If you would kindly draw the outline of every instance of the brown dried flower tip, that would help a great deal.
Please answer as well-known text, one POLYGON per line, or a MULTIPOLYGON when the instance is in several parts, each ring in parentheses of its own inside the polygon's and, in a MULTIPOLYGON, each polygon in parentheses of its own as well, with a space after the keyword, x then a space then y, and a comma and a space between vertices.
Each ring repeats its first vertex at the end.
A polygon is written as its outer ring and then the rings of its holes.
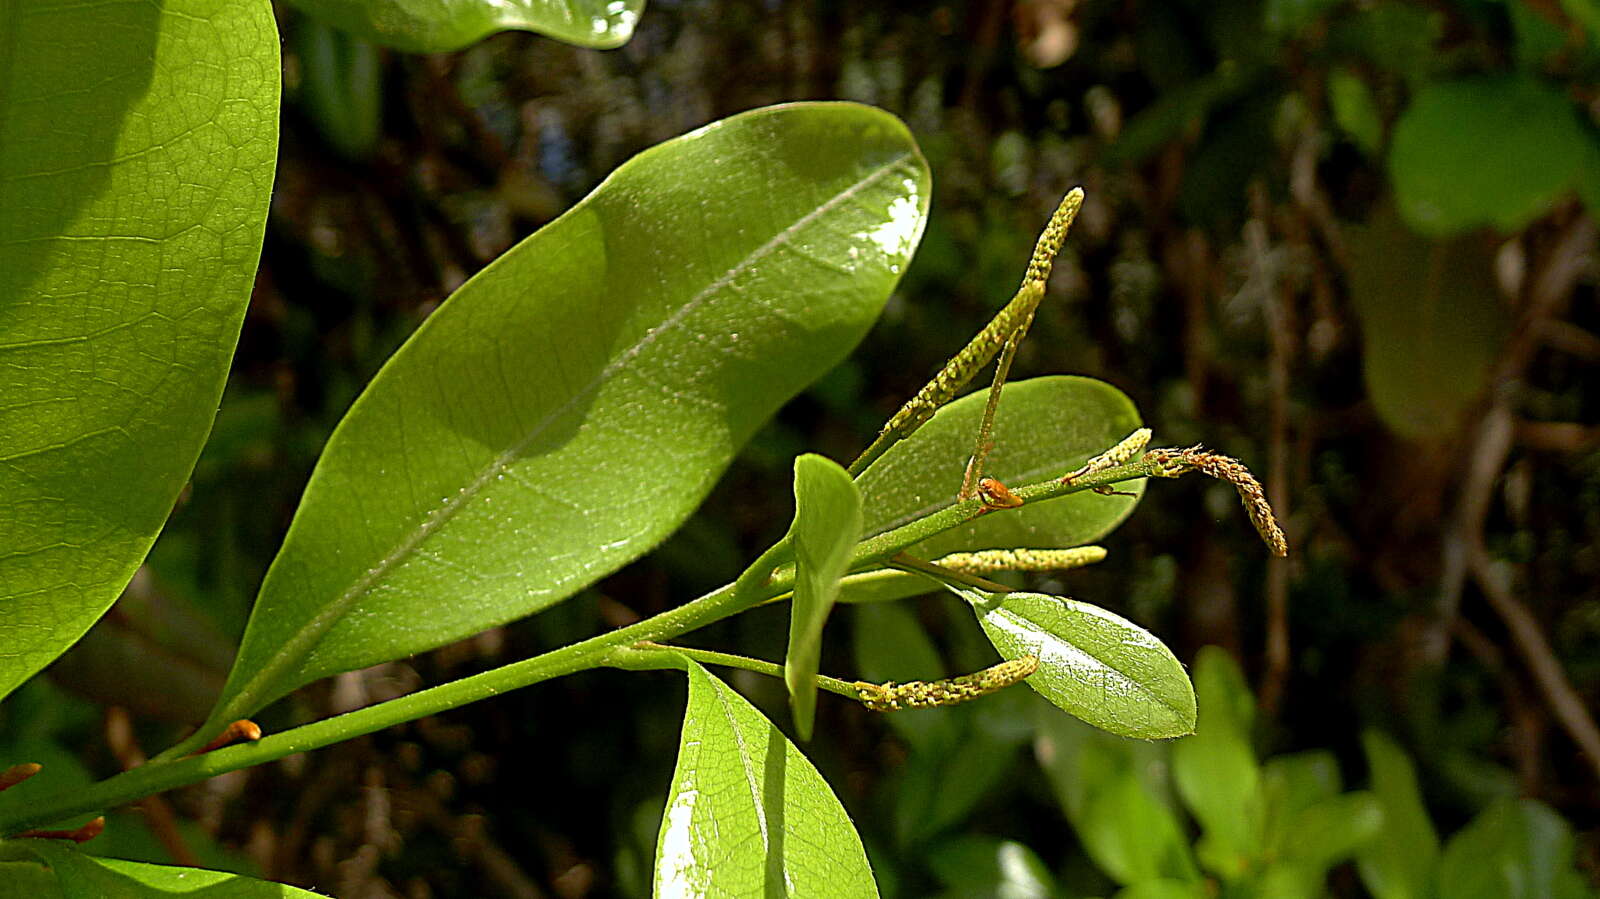
POLYGON ((1038 660, 1036 656, 1024 655, 969 675, 929 682, 914 681, 903 684, 887 683, 881 685, 864 682, 854 683, 860 701, 869 709, 885 712, 911 708, 927 708, 958 704, 1021 682, 1037 670, 1038 660))
POLYGON ((1190 469, 1198 470, 1205 474, 1234 485, 1251 522, 1275 557, 1287 556, 1288 548, 1285 536, 1275 517, 1261 485, 1247 468, 1238 460, 1228 456, 1208 451, 1198 445, 1184 450, 1154 450, 1146 454, 1145 459, 1159 469, 1152 473, 1165 477, 1175 477, 1190 469))
POLYGON ((1018 508, 1024 504, 1024 500, 1016 495, 999 480, 989 477, 979 479, 977 487, 978 494, 986 510, 1018 508))
POLYGON ((262 735, 262 729, 250 719, 240 719, 231 723, 225 730, 194 754, 204 754, 240 741, 254 742, 260 739, 262 735))
POLYGON ((75 829, 67 830, 31 830, 16 834, 16 838, 51 839, 69 840, 80 844, 95 838, 103 832, 105 824, 105 818, 100 816, 75 829))
POLYGON ((8 789, 30 778, 39 772, 42 768, 41 764, 31 762, 14 765, 0 773, 0 792, 8 789))

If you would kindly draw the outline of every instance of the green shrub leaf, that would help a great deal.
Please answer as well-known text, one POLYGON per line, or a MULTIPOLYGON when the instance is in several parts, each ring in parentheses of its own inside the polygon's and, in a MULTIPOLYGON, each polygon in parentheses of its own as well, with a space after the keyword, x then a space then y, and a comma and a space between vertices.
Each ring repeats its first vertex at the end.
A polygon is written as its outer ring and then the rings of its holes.
POLYGON ((656 896, 798 896, 877 897, 877 891, 861 841, 841 804, 815 768, 783 734, 734 690, 693 661, 686 661, 689 693, 677 763, 657 844, 654 891, 656 896))
POLYGON ((1195 694, 1182 665, 1161 641, 1142 628, 1102 608, 1069 599, 1033 593, 985 594, 965 590, 960 593, 973 604, 983 630, 1003 657, 1010 660, 1029 653, 1039 658, 1039 669, 1025 682, 1056 706, 1086 722, 1116 735, 1146 739, 1164 739, 1192 733, 1195 726, 1195 694))
POLYGON ((445 52, 460 49, 494 33, 511 30, 533 31, 579 47, 614 48, 629 41, 645 0, 444 0, 291 0, 301 10, 332 25, 396 49, 422 53, 445 52))
POLYGON ((1363 734, 1362 741, 1371 776, 1371 789, 1382 811, 1382 825, 1379 837, 1357 852, 1357 867, 1365 886, 1378 899, 1421 899, 1432 894, 1434 867, 1439 855, 1439 840, 1423 804, 1413 765, 1403 750, 1389 738, 1374 730, 1363 734))
POLYGON ((862 518, 861 497, 850 475, 841 466, 822 456, 808 454, 796 458, 794 480, 796 511, 791 533, 796 566, 788 645, 785 660, 785 676, 797 733, 802 740, 810 739, 815 711, 816 677, 820 654, 823 627, 839 591, 839 581, 848 568, 853 549, 860 536, 862 518))
MULTIPOLYGON (((1132 402, 1116 388, 1098 380, 1073 376, 1048 376, 1006 384, 995 421, 993 450, 988 461, 988 473, 1011 486, 1065 474, 1124 438, 1142 424, 1132 402)), ((866 509, 865 536, 872 536, 954 504, 987 396, 986 389, 948 404, 911 437, 893 446, 857 478, 866 509)), ((1131 512, 1144 488, 1143 480, 1118 486, 1135 496, 1106 496, 1085 492, 981 518, 917 544, 909 553, 931 559, 950 552, 995 548, 1053 548, 1073 546, 1099 538, 1122 522, 1131 512)))
POLYGON ((648 150, 619 168, 594 193, 464 284, 385 365, 330 438, 277 559, 268 572, 214 723, 244 716, 291 689, 320 677, 418 652, 551 606, 653 547, 690 514, 743 443, 777 407, 841 359, 870 326, 920 237, 929 173, 904 125, 886 113, 852 103, 782 105, 737 116, 648 150))
POLYGON ((0 644, 0 698, 61 653, 111 605, 146 554, 194 465, 215 413, 256 271, 275 166, 279 88, 278 35, 265 0, 201 0, 100 4, 32 0, 0 12, 0 300, 0 644))
POLYGON ((0 846, 0 858, 34 857, 48 866, 63 899, 160 899, 177 895, 224 895, 241 899, 295 899, 300 896, 320 898, 320 894, 280 884, 219 871, 151 864, 93 857, 57 841, 43 840, 23 840, 0 846))
POLYGON ((1514 232, 1542 214, 1577 182, 1590 152, 1589 140, 1573 107, 1560 90, 1524 74, 1475 77, 1423 87, 1396 123, 1388 165, 1401 213, 1409 225, 1426 234, 1443 235, 1486 226, 1514 232))
POLYGON ((1439 862, 1438 895, 1457 899, 1534 899, 1540 897, 1571 899, 1593 895, 1573 868, 1574 841, 1569 825, 1558 814, 1538 801, 1504 799, 1492 805, 1448 841, 1439 862))
POLYGON ((1249 738, 1255 703, 1241 671, 1230 655, 1219 647, 1202 647, 1196 660, 1195 685, 1200 703, 1198 726, 1193 737, 1173 744, 1173 771, 1178 791, 1204 831, 1197 848, 1203 865, 1225 878, 1239 877, 1261 850, 1264 805, 1260 782, 1260 770, 1249 738))
POLYGON ((1189 882, 1199 880, 1181 823, 1172 810, 1153 797, 1130 768, 1114 771, 1108 781, 1093 788, 1083 807, 1077 832, 1091 858, 1117 882, 1130 886, 1159 879, 1189 882))
POLYGON ((1352 259, 1350 270, 1351 295, 1361 323, 1364 380, 1373 405, 1387 426, 1410 439, 1440 439, 1455 430, 1479 398, 1508 329, 1493 284, 1493 248, 1470 236, 1445 241, 1423 238, 1405 226, 1392 209, 1380 209, 1365 226, 1347 229, 1352 259))

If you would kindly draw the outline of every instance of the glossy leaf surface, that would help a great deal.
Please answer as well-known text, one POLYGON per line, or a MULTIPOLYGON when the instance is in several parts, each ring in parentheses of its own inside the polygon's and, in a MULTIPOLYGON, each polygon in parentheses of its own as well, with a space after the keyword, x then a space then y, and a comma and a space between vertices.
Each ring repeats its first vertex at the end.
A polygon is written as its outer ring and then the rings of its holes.
POLYGON ((266 0, 169 0, 163 3, 93 3, 17 0, 0 11, 0 311, 0 618, 0 697, 53 659, 88 629, 124 588, 163 525, 200 452, 218 403, 258 261, 275 165, 279 92, 278 35, 266 0))
POLYGON ((31 856, 48 865, 61 899, 159 899, 175 896, 225 896, 243 899, 313 899, 321 894, 285 885, 229 873, 202 869, 149 864, 88 856, 59 841, 27 840, 0 846, 0 857, 23 858, 31 856))
MULTIPOLYGON (((1068 473, 1092 456, 1110 448, 1142 424, 1132 402, 1116 388, 1098 380, 1074 376, 1047 376, 1006 384, 999 405, 987 473, 1012 487, 1068 473)), ((987 395, 987 389, 948 404, 910 438, 895 445, 858 477, 866 511, 865 534, 869 537, 954 504, 987 395)), ((957 551, 996 548, 1053 548, 1075 546, 1104 536, 1130 514, 1145 486, 1142 480, 1118 486, 1135 496, 1106 496, 1085 492, 990 515, 935 536, 908 550, 912 554, 926 559, 957 551)))
POLYGON ((689 694, 677 764, 658 840, 654 892, 659 897, 744 896, 787 896, 874 897, 878 894, 860 839, 839 801, 814 767, 784 735, 733 689, 692 661, 686 663, 689 694))
POLYGON ((458 50, 494 33, 511 30, 533 31, 574 45, 597 48, 613 48, 628 42, 645 4, 643 0, 291 0, 303 11, 343 30, 404 51, 426 53, 458 50))
POLYGON ((386 365, 337 428, 318 464, 280 553, 268 573, 215 721, 244 717, 278 695, 319 677, 415 653, 548 607, 652 548, 690 514, 738 449, 777 407, 841 359, 868 329, 922 233, 928 172, 905 126, 884 112, 850 103, 779 106, 743 114, 653 148, 625 164, 576 207, 505 254, 448 299, 386 365))
POLYGON ((797 457, 794 470, 795 516, 790 534, 796 563, 796 573, 788 642, 785 658, 785 680, 799 738, 810 739, 816 705, 816 680, 823 628, 839 590, 839 582, 849 565, 851 554, 860 535, 862 519, 861 497, 850 475, 838 464, 814 453, 797 457))
POLYGON ((1039 658, 1039 669, 1025 682, 1059 708, 1092 725, 1117 735, 1146 739, 1174 738, 1194 732, 1196 716, 1195 694, 1182 665, 1159 639, 1140 627, 1104 609, 1070 599, 1033 593, 1018 592, 991 596, 974 606, 982 627, 1000 654, 1009 660, 1029 653, 1039 658))

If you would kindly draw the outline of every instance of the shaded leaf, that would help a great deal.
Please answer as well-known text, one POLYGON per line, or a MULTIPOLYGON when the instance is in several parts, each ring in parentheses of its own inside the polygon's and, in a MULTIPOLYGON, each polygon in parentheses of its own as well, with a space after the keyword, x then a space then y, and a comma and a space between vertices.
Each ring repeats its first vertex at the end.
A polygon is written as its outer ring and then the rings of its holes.
POLYGON ((1569 826, 1558 814, 1537 801, 1524 799, 1497 801, 1451 838, 1439 859, 1438 895, 1458 899, 1522 899, 1593 896, 1573 870, 1573 837, 1569 826))
POLYGON ((628 42, 645 4, 643 0, 291 0, 299 9, 329 24, 396 49, 421 53, 443 52, 460 49, 494 33, 511 30, 533 31, 580 47, 613 48, 628 42))
POLYGON ((301 683, 434 647, 555 604, 650 549, 688 516, 738 449, 775 409, 843 357, 870 326, 911 252, 924 223, 927 171, 906 128, 886 113, 851 103, 783 105, 736 116, 648 150, 625 164, 577 206, 491 264, 446 301, 384 367, 332 435, 262 590, 213 725, 247 715, 301 683))
POLYGON ((1173 772, 1179 794, 1201 825, 1204 834, 1197 847, 1202 864, 1226 879, 1241 875, 1261 851, 1263 839, 1263 798, 1260 786, 1260 772, 1250 740, 1250 729, 1254 714, 1254 700, 1236 663, 1227 652, 1213 645, 1201 648, 1195 665, 1195 687, 1199 697, 1199 719, 1194 736, 1173 744, 1173 772))
POLYGON ((878 896, 864 850, 850 819, 830 788, 797 748, 738 693, 696 663, 686 660, 689 694, 677 764, 657 844, 654 890, 655 896, 878 896))
POLYGON ((1357 791, 1321 800, 1294 813, 1283 825, 1282 858, 1304 866, 1320 881, 1329 868, 1344 861, 1359 848, 1371 842, 1382 831, 1383 815, 1379 802, 1373 795, 1364 791, 1357 791))
POLYGON ((1339 69, 1330 73, 1327 86, 1329 101, 1336 124, 1367 154, 1376 154, 1381 148, 1383 136, 1383 122, 1369 85, 1356 74, 1346 69, 1339 69))
POLYGON ((0 845, 0 857, 23 857, 30 855, 48 865, 63 899, 159 899, 176 895, 213 895, 253 899, 318 897, 322 894, 280 884, 219 871, 149 864, 88 856, 58 841, 44 840, 19 840, 0 845))
POLYGON ((1146 630, 1102 608, 1065 598, 1025 592, 989 595, 967 593, 986 635, 1006 660, 1029 654, 1039 657, 1039 669, 1025 682, 1056 706, 1090 724, 1120 736, 1153 739, 1172 738, 1193 732, 1195 724, 1195 695, 1182 666, 1163 643, 1146 630))
POLYGON ((979 835, 969 835, 942 842, 928 853, 930 868, 946 889, 940 899, 1049 899, 1057 894, 1053 876, 1034 851, 1022 843, 979 835))
POLYGON ((1468 238, 1445 242, 1420 237, 1400 223, 1391 210, 1381 210, 1363 227, 1349 229, 1352 298, 1361 323, 1364 380, 1372 402, 1385 424, 1398 434, 1412 439, 1439 438, 1453 431, 1480 396, 1507 330, 1493 286, 1492 247, 1468 238))
POLYGON ((1199 879, 1182 826, 1174 812, 1153 797, 1130 770, 1123 769, 1113 774, 1108 781, 1093 787, 1084 806, 1077 832, 1086 851, 1099 867, 1120 884, 1130 886, 1154 880, 1165 880, 1191 884, 1199 879))
POLYGON ((1396 123, 1389 158, 1389 168, 1401 214, 1409 225, 1426 234, 1441 235, 1487 226, 1513 232, 1548 211, 1553 202, 1575 187, 1589 152, 1589 139, 1572 105, 1559 89, 1526 75, 1494 75, 1433 84, 1421 89, 1396 123))
POLYGON ((1383 814, 1380 836, 1357 853, 1357 867, 1364 884, 1377 899, 1418 899, 1430 895, 1434 869, 1439 852, 1439 840, 1423 804, 1413 765, 1403 750, 1390 739, 1377 731, 1366 731, 1362 740, 1371 776, 1371 788, 1383 814))
MULTIPOLYGON (((853 609, 853 642, 855 663, 861 679, 876 683, 939 679, 945 676, 946 670, 937 649, 911 609, 899 604, 870 604, 853 609)), ((937 709, 906 709, 884 716, 884 720, 915 750, 920 751, 935 742, 953 740, 954 717, 937 709)))
POLYGON ((172 0, 168 2, 92 4, 31 0, 0 13, 0 46, 10 61, 0 85, 0 464, 0 698, 61 653, 109 607, 145 556, 190 473, 216 411, 258 261, 276 157, 279 70, 278 37, 266 0, 172 0))
MULTIPOLYGON (((993 450, 986 471, 1003 482, 1014 486, 1064 474, 1118 442, 1142 424, 1135 407, 1124 394, 1104 382, 1077 376, 1047 376, 1006 384, 995 421, 993 450)), ((954 504, 987 395, 987 389, 948 404, 907 440, 896 444, 857 478, 866 511, 864 534, 870 537, 954 504)), ((956 551, 996 548, 1076 546, 1106 534, 1130 514, 1145 486, 1141 479, 1118 486, 1135 496, 1106 496, 1085 492, 990 515, 929 538, 908 551, 928 559, 956 551)))
POLYGON ((796 563, 789 636, 785 659, 785 678, 798 735, 802 740, 810 739, 815 711, 816 675, 820 657, 822 632, 862 528, 861 496, 849 474, 836 463, 819 455, 807 454, 795 459, 794 487, 796 510, 790 534, 796 563))

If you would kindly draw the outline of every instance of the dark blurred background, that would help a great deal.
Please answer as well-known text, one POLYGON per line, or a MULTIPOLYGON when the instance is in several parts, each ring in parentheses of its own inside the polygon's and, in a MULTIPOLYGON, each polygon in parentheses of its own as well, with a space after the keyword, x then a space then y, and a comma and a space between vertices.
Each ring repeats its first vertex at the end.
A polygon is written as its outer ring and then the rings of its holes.
MULTIPOLYGON (((1493 797, 1520 794, 1550 803, 1577 831, 1580 868, 1600 871, 1600 486, 1600 310, 1593 203, 1600 200, 1600 11, 1591 0, 989 0, 863 4, 805 0, 650 0, 633 41, 615 52, 581 50, 528 34, 501 34, 454 55, 385 52, 283 9, 287 98, 279 173, 263 261, 227 395, 191 488, 130 593, 48 679, 18 694, 18 714, 101 776, 164 746, 207 707, 323 441, 384 358, 465 278, 567 207, 638 150, 725 115, 784 100, 844 98, 885 107, 909 123, 935 174, 931 219, 914 263, 863 347, 758 434, 696 517, 656 553, 542 615, 429 654, 318 684, 261 716, 268 731, 496 666, 682 602, 730 579, 789 524, 791 457, 810 449, 844 460, 1013 293, 1036 235, 1065 189, 1082 184, 1089 195, 1013 377, 1076 372, 1105 379, 1133 397, 1162 445, 1205 444, 1241 458, 1263 478, 1294 547, 1287 561, 1268 560, 1227 485, 1195 478, 1153 485, 1098 567, 1032 582, 1111 608, 1154 630, 1186 661, 1212 643, 1238 658, 1261 702, 1257 746, 1264 754, 1326 748, 1362 783, 1361 728, 1382 728, 1414 755, 1436 827, 1448 835, 1493 797)), ((230 866, 347 897, 645 895, 685 690, 674 675, 596 672, 565 679, 172 794, 124 816, 106 851, 230 866)), ((1015 700, 967 715, 931 762, 883 717, 825 696, 810 754, 853 814, 889 896, 935 894, 940 842, 980 833, 1028 845, 1073 896, 1114 890, 1085 860, 1030 750, 1031 719, 1015 700)), ((930 597, 895 622, 853 634, 856 609, 836 614, 821 670, 850 679, 900 649, 874 644, 895 626, 921 629, 953 673, 988 663, 969 617, 930 597)), ((788 613, 760 610, 695 637, 697 643, 781 658, 788 613)), ((781 686, 733 678, 785 727, 781 686)), ((1364 895, 1349 873, 1330 880, 1335 895, 1364 895)))

